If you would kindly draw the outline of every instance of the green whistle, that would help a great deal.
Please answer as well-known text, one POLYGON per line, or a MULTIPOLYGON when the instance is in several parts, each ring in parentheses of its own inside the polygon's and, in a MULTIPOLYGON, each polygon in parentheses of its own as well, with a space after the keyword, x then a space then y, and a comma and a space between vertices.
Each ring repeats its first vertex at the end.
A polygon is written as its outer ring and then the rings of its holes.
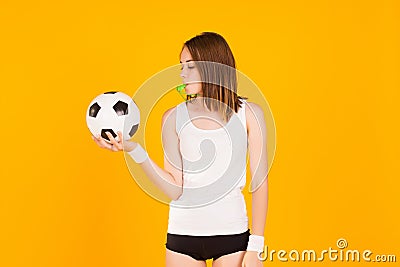
POLYGON ((182 84, 178 86, 177 85, 176 89, 178 92, 182 92, 182 91, 186 86, 186 84, 182 84))
POLYGON ((199 95, 197 94, 184 94, 186 93, 182 91, 185 89, 186 85, 187 84, 181 84, 176 87, 176 89, 178 92, 182 97, 185 101, 188 100, 195 98, 199 95))

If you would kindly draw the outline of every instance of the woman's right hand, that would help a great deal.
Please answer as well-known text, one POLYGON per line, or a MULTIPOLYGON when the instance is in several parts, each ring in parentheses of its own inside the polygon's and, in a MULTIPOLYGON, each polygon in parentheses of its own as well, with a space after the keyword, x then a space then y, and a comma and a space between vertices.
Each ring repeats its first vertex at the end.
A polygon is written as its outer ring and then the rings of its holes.
POLYGON ((100 148, 103 148, 114 152, 123 151, 129 152, 133 150, 138 144, 138 143, 131 141, 123 140, 122 132, 119 131, 117 132, 119 140, 118 143, 109 132, 105 132, 110 140, 111 144, 107 142, 99 135, 96 136, 92 135, 92 138, 100 148))

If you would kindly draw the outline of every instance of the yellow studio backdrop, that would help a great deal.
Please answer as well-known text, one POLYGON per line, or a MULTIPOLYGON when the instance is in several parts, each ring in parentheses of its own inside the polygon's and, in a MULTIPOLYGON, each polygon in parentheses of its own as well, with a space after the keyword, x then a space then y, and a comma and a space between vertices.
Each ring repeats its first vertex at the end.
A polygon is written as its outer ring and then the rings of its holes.
MULTIPOLYGON (((184 41, 204 31, 215 31, 226 38, 234 53, 238 69, 250 77, 261 89, 270 105, 276 123, 277 151, 269 176, 269 205, 265 234, 268 250, 285 250, 287 262, 280 261, 275 253, 263 265, 394 266, 400 261, 399 141, 400 59, 400 7, 398 1, 340 1, 162 1, 158 2, 108 1, 1 1, 0 6, 0 99, 2 140, 1 144, 0 193, 0 266, 10 267, 83 266, 164 266, 168 206, 153 199, 140 189, 128 170, 122 153, 112 153, 98 148, 90 137, 85 120, 85 113, 90 100, 104 91, 117 90, 132 95, 150 77, 164 68, 179 63, 178 55, 184 41), (322 262, 291 261, 287 254, 292 250, 314 250, 319 253, 330 248, 338 250, 337 242, 341 237, 347 242, 347 249, 372 251, 371 260, 377 255, 397 255, 397 263, 331 261, 326 254, 322 262)), ((162 164, 162 153, 152 153, 153 159, 162 164)), ((249 216, 251 216, 250 195, 246 194, 249 216)), ((160 133, 156 131, 150 135, 159 143, 160 133)), ((159 122, 166 107, 157 109, 159 122)))

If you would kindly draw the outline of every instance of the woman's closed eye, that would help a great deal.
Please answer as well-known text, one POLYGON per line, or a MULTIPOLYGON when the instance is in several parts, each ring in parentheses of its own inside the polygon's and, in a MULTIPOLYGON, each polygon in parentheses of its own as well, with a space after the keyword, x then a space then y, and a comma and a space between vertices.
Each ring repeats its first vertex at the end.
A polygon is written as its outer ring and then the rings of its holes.
MULTIPOLYGON (((196 67, 193 65, 188 65, 188 69, 193 69, 196 67)), ((183 70, 183 66, 181 66, 180 70, 183 70)))

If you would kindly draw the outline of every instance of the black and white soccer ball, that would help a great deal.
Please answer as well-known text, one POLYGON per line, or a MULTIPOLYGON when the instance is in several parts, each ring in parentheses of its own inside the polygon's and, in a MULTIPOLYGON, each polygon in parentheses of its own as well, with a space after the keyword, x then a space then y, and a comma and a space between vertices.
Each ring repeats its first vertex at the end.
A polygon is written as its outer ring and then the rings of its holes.
POLYGON ((86 114, 86 119, 87 125, 91 133, 96 136, 100 134, 102 138, 109 142, 111 142, 105 132, 110 132, 115 139, 119 141, 117 133, 120 130, 123 134, 123 139, 127 140, 131 139, 138 129, 140 121, 140 112, 137 106, 131 97, 121 92, 107 92, 100 95, 93 99, 88 108, 86 114))

